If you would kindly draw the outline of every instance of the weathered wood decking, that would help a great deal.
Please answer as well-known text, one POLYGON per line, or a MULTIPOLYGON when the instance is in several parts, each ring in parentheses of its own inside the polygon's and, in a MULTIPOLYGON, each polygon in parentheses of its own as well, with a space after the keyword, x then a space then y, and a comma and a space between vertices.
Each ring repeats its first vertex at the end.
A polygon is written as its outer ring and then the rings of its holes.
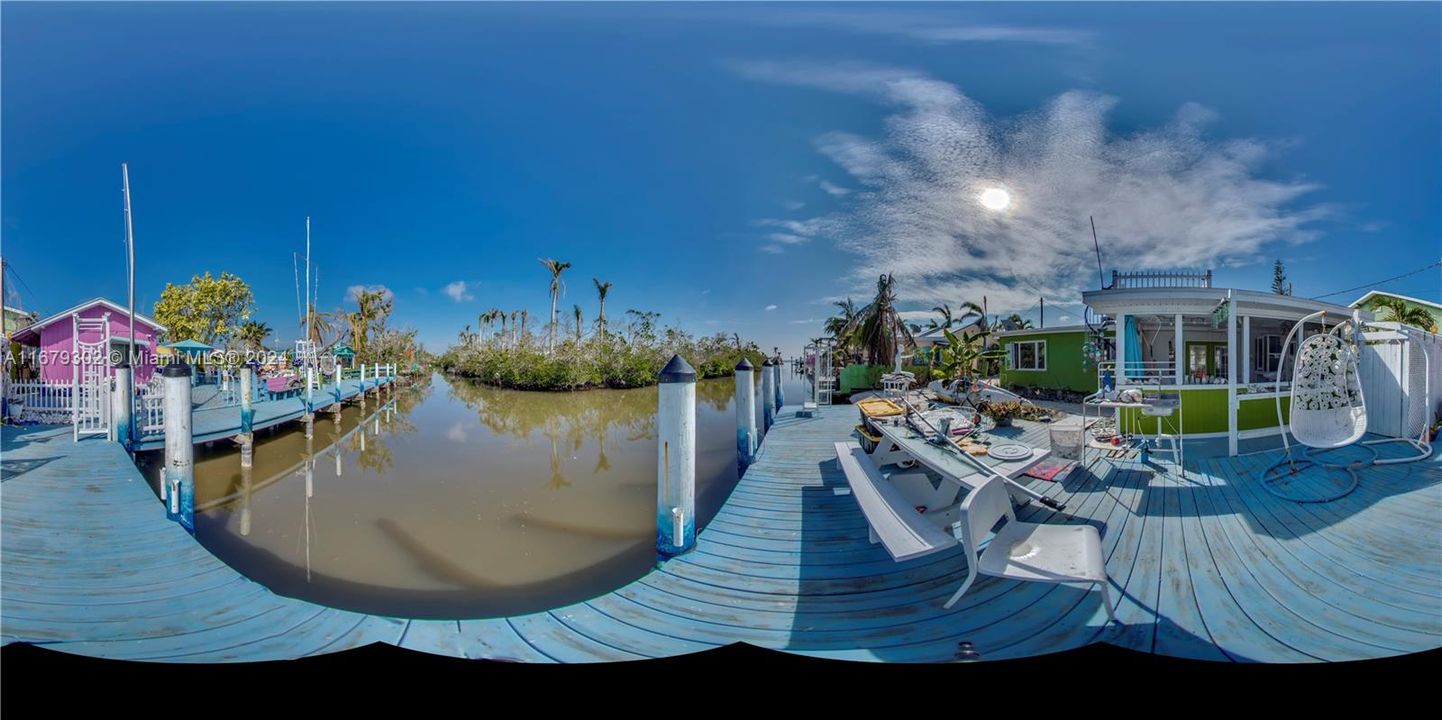
MULTIPOLYGON (((118 446, 99 440, 70 441, 68 429, 4 429, 0 579, 0 634, 6 642, 23 641, 94 656, 177 661, 263 660, 330 652, 376 641, 457 657, 576 662, 667 656, 738 642, 826 657, 889 661, 953 660, 959 641, 970 641, 984 660, 1042 654, 1100 641, 1167 655, 1204 659, 1286 662, 1380 657, 1442 647, 1442 467, 1434 461, 1365 469, 1360 490, 1332 504, 1300 505, 1280 500, 1260 489, 1254 477, 1276 454, 1193 462, 1184 481, 1130 461, 1101 461, 1059 483, 1035 481, 1034 489, 1064 499, 1076 521, 1033 503, 1018 514, 1032 521, 1097 523, 1119 597, 1119 624, 1105 629, 1099 593, 1073 588, 983 578, 951 612, 940 607, 964 576, 959 550, 897 564, 867 538, 866 527, 836 463, 832 443, 849 435, 855 411, 839 406, 812 420, 784 411, 754 463, 691 553, 610 594, 548 612, 500 620, 422 621, 360 615, 277 596, 223 565, 172 522, 118 446)), ((1044 426, 1010 430, 1032 442, 1047 442, 1044 426)))

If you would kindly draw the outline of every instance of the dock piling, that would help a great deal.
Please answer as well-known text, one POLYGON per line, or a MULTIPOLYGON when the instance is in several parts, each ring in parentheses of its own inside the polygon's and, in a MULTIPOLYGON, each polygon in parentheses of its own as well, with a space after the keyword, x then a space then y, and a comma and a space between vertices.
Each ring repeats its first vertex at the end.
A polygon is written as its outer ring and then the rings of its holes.
POLYGON ((115 381, 112 397, 111 412, 113 439, 118 442, 128 451, 132 451, 133 439, 133 409, 134 405, 133 370, 126 359, 122 358, 115 369, 114 381, 115 381))
POLYGON ((775 406, 778 413, 784 405, 784 396, 782 388, 782 360, 778 357, 775 362, 773 369, 775 376, 775 406))
POLYGON ((253 464, 253 427, 254 411, 253 407, 255 380, 254 368, 248 365, 242 367, 240 378, 241 412, 241 420, 240 433, 238 439, 241 446, 241 468, 250 468, 253 464))
POLYGON ((695 547, 695 496, 696 372, 680 355, 674 355, 659 374, 658 403, 657 530, 656 548, 660 557, 667 558, 682 554, 695 547))
POLYGON ((744 356, 735 367, 735 397, 737 428, 737 454, 739 470, 743 474, 753 461, 757 444, 754 374, 754 367, 744 356))
POLYGON ((167 493, 167 517, 180 523, 189 532, 194 533, 194 484, 192 430, 192 369, 183 361, 166 365, 162 371, 164 394, 164 429, 165 441, 162 483, 167 493))
POLYGON ((768 431, 774 422, 776 394, 776 378, 773 361, 768 357, 763 364, 762 379, 762 395, 764 431, 768 431))

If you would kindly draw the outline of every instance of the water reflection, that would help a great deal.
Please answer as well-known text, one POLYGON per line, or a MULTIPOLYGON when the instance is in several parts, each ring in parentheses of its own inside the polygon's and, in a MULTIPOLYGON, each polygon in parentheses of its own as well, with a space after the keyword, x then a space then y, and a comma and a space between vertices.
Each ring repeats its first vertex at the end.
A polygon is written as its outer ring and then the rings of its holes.
MULTIPOLYGON (((461 618, 516 614, 553 608, 602 594, 646 573, 654 561, 656 388, 544 394, 504 390, 437 376, 366 407, 348 406, 337 416, 319 415, 308 438, 299 422, 279 431, 257 432, 253 468, 241 468, 238 452, 228 443, 197 449, 197 538, 215 554, 251 578, 280 593, 348 609, 396 616, 461 618)), ((733 380, 723 379, 698 383, 697 519, 708 522, 735 483, 733 380)))

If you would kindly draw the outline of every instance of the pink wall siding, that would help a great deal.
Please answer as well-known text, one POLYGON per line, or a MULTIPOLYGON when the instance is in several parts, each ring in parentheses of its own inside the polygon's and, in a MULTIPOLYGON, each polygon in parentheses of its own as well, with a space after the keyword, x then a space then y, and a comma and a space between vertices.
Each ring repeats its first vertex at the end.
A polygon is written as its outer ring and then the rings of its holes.
MULTIPOLYGON (((68 382, 74 377, 69 355, 72 350, 72 321, 62 319, 40 330, 42 358, 41 378, 53 382, 68 382)), ((136 323, 136 335, 141 342, 148 342, 150 346, 137 346, 137 358, 135 368, 135 383, 140 384, 148 381, 155 370, 154 360, 156 329, 137 318, 136 323)), ((82 318, 99 318, 109 311, 112 338, 129 336, 129 320, 127 314, 115 312, 103 305, 95 304, 79 312, 82 318)), ((103 334, 98 329, 83 333, 81 340, 85 342, 98 342, 103 334)))

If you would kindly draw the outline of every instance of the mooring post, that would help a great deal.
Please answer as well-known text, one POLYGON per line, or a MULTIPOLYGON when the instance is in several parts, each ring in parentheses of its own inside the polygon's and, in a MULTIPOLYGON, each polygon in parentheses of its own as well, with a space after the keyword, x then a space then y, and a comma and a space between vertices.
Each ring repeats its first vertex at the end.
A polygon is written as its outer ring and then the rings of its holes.
POLYGON ((359 391, 358 395, 362 398, 362 403, 364 400, 366 390, 365 385, 365 377, 366 367, 364 363, 359 366, 359 391))
POLYGON ((773 368, 775 375, 775 395, 776 409, 778 413, 784 405, 784 396, 782 388, 782 360, 778 357, 773 368))
POLYGON ((674 355, 659 374, 658 402, 657 529, 656 551, 664 559, 690 551, 695 546, 695 496, 696 372, 680 355, 674 355))
POLYGON ((166 365, 162 371, 164 399, 164 464, 162 482, 168 493, 167 518, 178 521, 189 532, 194 533, 194 486, 192 430, 192 369, 184 361, 166 365))
POLYGON ((240 532, 242 536, 249 536, 251 529, 251 500, 253 488, 253 473, 252 466, 245 463, 244 459, 248 446, 242 445, 243 460, 241 470, 241 500, 240 523, 240 532))
POLYGON ((762 379, 762 393, 764 430, 768 431, 774 421, 776 398, 774 365, 771 359, 767 358, 763 364, 762 379))
POLYGON ((755 410, 754 366, 744 356, 735 367, 735 397, 737 428, 737 451, 738 465, 742 474, 753 461, 757 442, 755 410))
POLYGON ((115 383, 112 398, 112 427, 114 439, 128 451, 132 450, 133 440, 133 409, 134 405, 133 370, 126 359, 122 358, 115 369, 114 379, 115 383))

